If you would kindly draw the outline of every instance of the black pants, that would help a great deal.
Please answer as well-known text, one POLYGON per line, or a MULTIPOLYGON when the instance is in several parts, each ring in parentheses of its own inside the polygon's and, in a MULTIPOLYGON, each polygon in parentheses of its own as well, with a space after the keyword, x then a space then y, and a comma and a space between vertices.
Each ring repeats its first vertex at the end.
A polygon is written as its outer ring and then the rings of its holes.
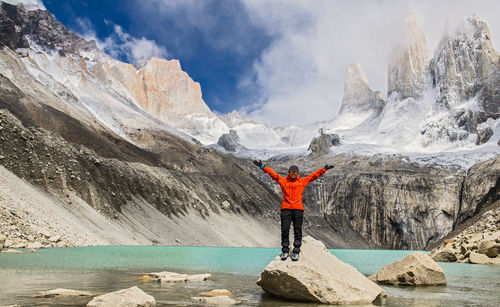
POLYGON ((293 222, 294 234, 293 253, 300 253, 300 248, 302 244, 302 229, 303 217, 304 211, 297 209, 281 209, 281 240, 282 252, 290 252, 290 246, 289 235, 291 222, 293 222))

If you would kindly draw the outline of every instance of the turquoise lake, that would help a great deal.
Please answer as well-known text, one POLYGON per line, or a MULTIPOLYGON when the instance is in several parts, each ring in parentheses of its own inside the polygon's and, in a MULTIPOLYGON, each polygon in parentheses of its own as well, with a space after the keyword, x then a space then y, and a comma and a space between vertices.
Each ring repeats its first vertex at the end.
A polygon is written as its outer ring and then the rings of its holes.
MULTIPOLYGON (((17 304, 23 306, 84 306, 92 298, 35 298, 36 292, 58 288, 67 288, 94 292, 101 294, 130 287, 137 286, 155 298, 158 306, 201 306, 190 299, 201 292, 219 288, 229 289, 244 306, 317 306, 313 304, 305 304, 280 301, 266 295, 256 283, 261 271, 280 251, 279 249, 265 248, 188 247, 130 246, 100 246, 98 247, 57 248, 41 249, 34 253, 14 254, 0 253, 0 305, 17 304), (172 271, 182 273, 212 273, 212 280, 204 282, 161 285, 155 282, 138 280, 145 272, 172 271)), ((448 263, 439 263, 446 274, 448 286, 418 288, 383 286, 389 297, 376 301, 374 305, 385 306, 500 306, 500 266, 494 266, 448 263)), ((352 265, 365 275, 371 275, 384 266, 402 258, 413 251, 375 250, 329 250, 338 258, 352 265)))

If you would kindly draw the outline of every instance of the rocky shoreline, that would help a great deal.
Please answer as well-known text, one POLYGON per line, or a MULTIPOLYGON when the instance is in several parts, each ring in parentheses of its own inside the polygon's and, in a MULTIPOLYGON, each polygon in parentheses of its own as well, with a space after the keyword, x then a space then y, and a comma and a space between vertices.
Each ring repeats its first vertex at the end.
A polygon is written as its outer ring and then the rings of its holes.
POLYGON ((434 260, 440 262, 452 262, 482 264, 489 264, 500 265, 500 201, 497 201, 494 206, 498 208, 491 209, 483 213, 477 221, 455 236, 444 240, 439 246, 431 251, 431 255, 434 260))

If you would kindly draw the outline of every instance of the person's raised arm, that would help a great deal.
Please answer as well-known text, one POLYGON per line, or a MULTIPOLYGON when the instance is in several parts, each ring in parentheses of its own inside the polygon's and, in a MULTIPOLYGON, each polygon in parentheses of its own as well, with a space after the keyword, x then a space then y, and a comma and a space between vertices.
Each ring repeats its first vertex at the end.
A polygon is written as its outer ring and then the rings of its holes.
POLYGON ((321 168, 312 173, 303 179, 304 185, 306 185, 315 180, 325 173, 328 170, 334 167, 335 166, 331 165, 326 164, 324 168, 321 168))
POLYGON ((254 160, 253 163, 257 166, 261 168, 265 173, 269 174, 272 179, 277 182, 279 182, 280 178, 283 178, 268 166, 264 165, 261 160, 254 160))

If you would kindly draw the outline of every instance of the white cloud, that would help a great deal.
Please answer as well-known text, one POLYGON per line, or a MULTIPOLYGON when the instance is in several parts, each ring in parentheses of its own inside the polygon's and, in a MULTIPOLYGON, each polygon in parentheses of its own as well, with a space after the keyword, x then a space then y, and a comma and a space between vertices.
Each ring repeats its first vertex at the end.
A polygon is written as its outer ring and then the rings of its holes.
POLYGON ((404 23, 408 10, 413 9, 416 13, 417 19, 427 38, 429 54, 432 55, 442 35, 447 18, 461 19, 476 13, 489 23, 494 42, 497 47, 500 40, 500 1, 392 1, 388 0, 372 1, 329 1, 325 0, 303 1, 285 1, 281 0, 269 1, 253 0, 244 2, 253 22, 263 25, 269 33, 276 37, 271 46, 264 51, 252 70, 240 81, 240 86, 258 95, 252 106, 246 108, 250 116, 273 125, 296 124, 332 119, 339 110, 343 94, 343 86, 345 70, 350 63, 361 63, 365 69, 372 88, 385 93, 387 88, 387 65, 394 47, 401 37, 404 23))
POLYGON ((169 54, 165 47, 158 45, 154 40, 150 40, 144 37, 137 38, 125 32, 121 26, 114 24, 108 20, 105 20, 106 25, 113 27, 113 32, 107 37, 102 40, 97 37, 95 29, 90 20, 86 18, 82 19, 78 18, 76 21, 80 35, 87 40, 95 40, 97 44, 98 48, 109 54, 111 56, 118 59, 125 58, 127 62, 134 63, 144 58, 155 56, 165 58, 169 57, 169 54))

